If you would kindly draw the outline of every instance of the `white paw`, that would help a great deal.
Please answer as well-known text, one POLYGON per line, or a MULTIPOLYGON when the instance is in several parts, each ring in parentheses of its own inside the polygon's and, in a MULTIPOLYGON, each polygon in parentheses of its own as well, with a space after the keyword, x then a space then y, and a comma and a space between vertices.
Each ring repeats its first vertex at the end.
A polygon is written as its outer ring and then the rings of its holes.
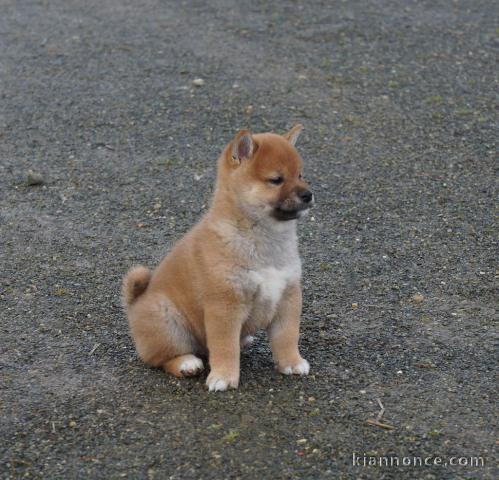
POLYGON ((254 342, 255 338, 254 336, 248 335, 246 336, 244 336, 241 340, 241 348, 243 349, 248 347, 254 342))
POLYGON ((179 368, 181 373, 186 376, 192 376, 196 375, 202 371, 204 367, 202 360, 194 356, 193 356, 183 361, 179 368))
POLYGON ((206 383, 210 392, 225 391, 229 388, 237 388, 238 384, 238 380, 229 378, 222 378, 222 376, 212 372, 208 377, 206 383))
POLYGON ((228 385, 229 385, 227 381, 223 379, 218 379, 214 378, 209 381, 207 381, 208 389, 210 392, 215 391, 225 391, 228 389, 228 385))
POLYGON ((277 367, 279 371, 283 374, 288 375, 294 374, 303 375, 308 375, 310 368, 308 361, 302 358, 299 362, 294 365, 286 365, 277 367))

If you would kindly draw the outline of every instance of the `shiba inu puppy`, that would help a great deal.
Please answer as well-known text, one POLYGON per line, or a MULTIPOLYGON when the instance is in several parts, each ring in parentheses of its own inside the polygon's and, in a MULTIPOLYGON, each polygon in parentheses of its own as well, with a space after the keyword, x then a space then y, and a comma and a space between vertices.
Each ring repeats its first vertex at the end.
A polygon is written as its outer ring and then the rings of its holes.
POLYGON ((252 335, 259 329, 267 329, 275 365, 282 374, 309 374, 309 363, 300 355, 298 345, 302 298, 300 282, 301 266, 297 243, 296 222, 313 204, 313 195, 302 177, 302 160, 294 146, 303 127, 297 124, 285 136, 269 133, 252 135, 248 130, 241 130, 225 149, 219 159, 216 187, 209 211, 176 245, 153 272, 143 266, 133 267, 123 279, 123 302, 126 308, 131 332, 139 355, 146 364, 161 368, 178 377, 196 375, 204 369, 202 357, 208 356, 210 367, 207 384, 210 391, 221 391, 238 386, 240 374, 240 348, 252 340, 252 335))

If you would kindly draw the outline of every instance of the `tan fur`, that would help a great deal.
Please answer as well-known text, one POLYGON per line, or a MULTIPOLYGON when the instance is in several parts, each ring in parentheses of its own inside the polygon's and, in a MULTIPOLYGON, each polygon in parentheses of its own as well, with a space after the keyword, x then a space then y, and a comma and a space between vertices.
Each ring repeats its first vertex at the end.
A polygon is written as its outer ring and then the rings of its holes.
POLYGON ((125 278, 123 283, 122 290, 123 302, 125 306, 131 305, 135 300, 137 298, 145 292, 151 278, 152 273, 148 268, 141 266, 137 266, 130 269, 125 278))
POLYGON ((152 274, 144 267, 136 267, 129 272, 123 281, 123 298, 126 305, 130 328, 140 357, 150 365, 163 368, 174 376, 196 375, 203 367, 197 356, 208 355, 211 369, 207 382, 210 391, 238 387, 240 348, 257 329, 267 329, 276 366, 283 373, 308 374, 308 364, 300 355, 298 348, 299 327, 302 303, 300 282, 301 268, 297 247, 296 220, 313 202, 307 186, 301 178, 302 160, 293 146, 302 128, 298 125, 283 137, 271 133, 253 135, 247 130, 241 131, 225 149, 218 162, 217 184, 211 207, 197 225, 180 240, 152 274), (279 181, 282 176, 282 185, 273 184, 269 180, 279 181))

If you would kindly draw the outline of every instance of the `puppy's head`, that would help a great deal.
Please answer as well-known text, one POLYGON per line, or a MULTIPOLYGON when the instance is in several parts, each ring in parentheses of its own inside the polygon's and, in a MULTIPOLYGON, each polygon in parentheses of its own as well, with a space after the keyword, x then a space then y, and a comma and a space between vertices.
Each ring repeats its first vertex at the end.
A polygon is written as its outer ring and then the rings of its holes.
POLYGON ((279 221, 287 221, 299 218, 309 210, 314 200, 312 192, 302 178, 303 168, 303 162, 294 145, 303 127, 298 124, 283 136, 269 133, 252 135, 247 129, 239 132, 223 153, 219 167, 219 182, 222 187, 243 210, 247 214, 255 218, 261 219, 266 217, 279 221))

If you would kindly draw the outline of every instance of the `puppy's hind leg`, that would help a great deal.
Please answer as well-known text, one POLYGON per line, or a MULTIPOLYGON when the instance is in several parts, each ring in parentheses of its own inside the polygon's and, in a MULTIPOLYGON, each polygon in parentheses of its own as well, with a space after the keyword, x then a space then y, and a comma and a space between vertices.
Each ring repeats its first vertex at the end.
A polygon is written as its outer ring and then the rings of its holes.
POLYGON ((185 325, 184 319, 173 304, 166 296, 155 294, 146 294, 130 307, 128 314, 131 332, 139 355, 145 363, 154 367, 163 367, 167 372, 177 376, 188 376, 195 375, 203 370, 203 362, 192 353, 197 350, 197 343, 185 325))

